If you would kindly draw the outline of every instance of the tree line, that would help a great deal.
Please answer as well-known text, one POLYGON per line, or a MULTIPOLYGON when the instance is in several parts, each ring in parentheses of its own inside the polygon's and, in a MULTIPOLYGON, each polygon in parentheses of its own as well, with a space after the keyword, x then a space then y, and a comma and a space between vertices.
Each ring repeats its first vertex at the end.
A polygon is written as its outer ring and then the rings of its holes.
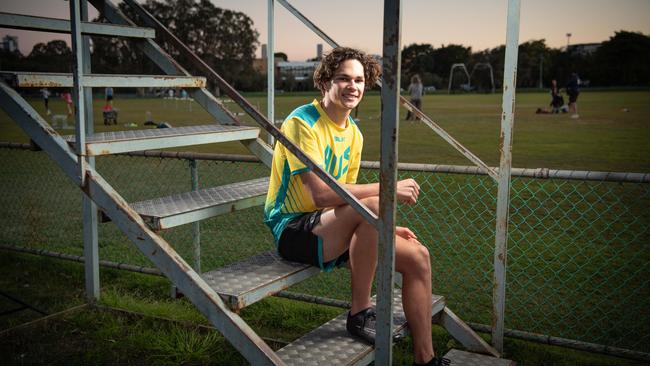
MULTIPOLYGON (((650 37, 639 32, 617 31, 609 40, 605 41, 593 52, 581 52, 579 46, 564 48, 549 48, 543 39, 525 42, 519 45, 517 69, 517 87, 533 88, 540 86, 540 68, 543 87, 548 87, 552 79, 556 79, 559 85, 564 85, 572 73, 576 72, 585 83, 591 86, 650 86, 650 37)), ((473 53, 471 47, 451 44, 436 49, 429 44, 410 44, 402 50, 402 87, 407 87, 412 74, 420 74, 424 84, 446 89, 448 85, 451 67, 455 63, 464 63, 470 72, 478 64, 489 63, 493 70, 496 87, 502 87, 505 53, 505 45, 473 53)), ((489 90, 490 82, 487 68, 477 68, 472 76, 471 84, 480 90, 489 90)), ((467 83, 467 76, 454 74, 454 83, 467 83)))
MULTIPOLYGON (((142 5, 167 27, 192 50, 236 88, 245 91, 265 90, 267 77, 254 70, 253 65, 259 36, 251 19, 244 13, 218 8, 208 0, 148 0, 142 5)), ((618 31, 593 52, 579 52, 578 48, 558 49, 549 48, 543 39, 530 41, 520 44, 518 57, 517 76, 517 87, 539 87, 541 70, 542 86, 548 86, 553 78, 563 86, 573 71, 592 86, 650 86, 650 37, 638 32, 618 31)), ((455 63, 464 63, 469 71, 478 65, 489 63, 493 69, 495 86, 500 89, 503 76, 505 45, 473 53, 472 47, 450 44, 435 48, 429 44, 410 44, 402 50, 402 87, 406 88, 412 75, 419 74, 425 86, 447 89, 451 66, 455 63)), ((161 71, 141 52, 133 40, 107 37, 92 37, 91 52, 93 73, 157 74, 161 71)), ((0 51, 0 69, 7 70, 54 72, 70 72, 71 50, 64 40, 56 40, 46 43, 38 43, 27 56, 0 51)), ((478 90, 491 90, 488 68, 476 68, 470 84, 478 90)), ((199 74, 176 50, 161 39, 157 39, 158 44, 192 74, 199 74)), ((138 24, 138 16, 122 2, 120 10, 138 24)), ((467 83, 467 76, 454 75, 454 84, 467 83)), ((101 22, 107 21, 100 16, 92 21, 101 22)))

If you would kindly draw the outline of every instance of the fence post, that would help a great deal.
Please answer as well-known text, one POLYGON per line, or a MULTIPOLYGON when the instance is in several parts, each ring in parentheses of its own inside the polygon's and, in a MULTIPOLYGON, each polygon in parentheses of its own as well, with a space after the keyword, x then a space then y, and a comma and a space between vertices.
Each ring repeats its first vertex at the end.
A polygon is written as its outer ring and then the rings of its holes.
POLYGON ((514 122, 517 54, 518 50, 520 0, 508 0, 507 28, 502 105, 502 113, 500 143, 500 162, 497 201, 497 213, 495 237, 493 300, 492 344, 499 352, 503 351, 505 301, 507 246, 509 198, 511 177, 512 149, 512 133, 514 122))
POLYGON ((395 228, 395 216, 397 165, 397 155, 400 85, 401 18, 401 0, 384 0, 384 22, 381 101, 381 145, 379 226, 377 302, 377 328, 375 365, 384 365, 388 366, 392 364, 393 299, 395 228))
MULTIPOLYGON (((194 268, 197 273, 201 274, 201 257, 200 234, 200 222, 196 220, 193 224, 193 242, 194 264, 194 268)), ((198 161, 194 159, 189 160, 191 175, 191 179, 192 191, 198 191, 199 187, 198 165, 198 161)))

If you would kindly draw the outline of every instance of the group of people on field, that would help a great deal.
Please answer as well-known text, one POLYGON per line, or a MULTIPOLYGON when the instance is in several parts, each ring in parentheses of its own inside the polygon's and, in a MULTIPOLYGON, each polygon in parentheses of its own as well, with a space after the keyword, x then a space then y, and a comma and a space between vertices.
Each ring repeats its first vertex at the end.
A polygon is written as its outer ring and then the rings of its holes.
POLYGON ((549 105, 551 108, 550 110, 543 108, 538 108, 536 113, 541 114, 546 114, 551 113, 555 114, 560 113, 571 113, 571 118, 577 119, 579 117, 577 109, 577 101, 580 90, 579 91, 580 79, 576 73, 572 73, 565 89, 569 100, 568 106, 566 103, 562 95, 556 79, 553 79, 551 83, 551 101, 549 105))
MULTIPOLYGON (((66 103, 67 117, 71 119, 74 115, 74 108, 73 97, 71 91, 66 89, 59 94, 61 99, 66 103)), ((112 87, 106 87, 105 90, 105 104, 102 111, 111 111, 114 109, 113 106, 114 92, 112 87)), ((40 91, 44 104, 47 116, 52 114, 52 113, 49 107, 49 98, 53 93, 47 88, 41 88, 40 91)))

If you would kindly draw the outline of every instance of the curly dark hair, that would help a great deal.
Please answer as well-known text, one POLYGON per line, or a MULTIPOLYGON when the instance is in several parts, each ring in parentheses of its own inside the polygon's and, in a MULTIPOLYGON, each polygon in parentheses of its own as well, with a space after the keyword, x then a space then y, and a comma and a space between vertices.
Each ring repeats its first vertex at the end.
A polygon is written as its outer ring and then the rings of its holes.
POLYGON ((345 47, 337 47, 325 55, 316 69, 313 78, 315 87, 323 93, 326 91, 325 86, 327 82, 331 81, 336 71, 344 61, 352 59, 358 60, 362 65, 364 69, 364 74, 366 89, 370 89, 374 85, 381 75, 381 71, 379 63, 372 57, 359 50, 345 47))

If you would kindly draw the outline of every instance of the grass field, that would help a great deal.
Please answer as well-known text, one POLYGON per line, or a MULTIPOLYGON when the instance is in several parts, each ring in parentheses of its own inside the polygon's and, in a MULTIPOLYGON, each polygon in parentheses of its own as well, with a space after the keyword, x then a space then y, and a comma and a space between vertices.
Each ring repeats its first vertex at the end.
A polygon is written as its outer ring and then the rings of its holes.
MULTIPOLYGON (((648 172, 650 168, 650 91, 586 92, 580 94, 579 105, 580 119, 574 120, 568 115, 537 115, 534 110, 548 105, 548 93, 521 93, 517 95, 513 147, 513 167, 586 170, 648 172)), ((476 94, 454 95, 435 94, 425 96, 422 107, 425 113, 490 166, 498 166, 499 159, 498 142, 500 128, 501 94, 476 94)), ((101 101, 95 101, 94 115, 96 131, 125 129, 124 123, 136 123, 141 129, 148 110, 154 120, 168 122, 175 126, 210 123, 211 117, 195 102, 190 113, 189 102, 157 99, 120 99, 118 95, 115 105, 119 110, 120 125, 107 127, 101 123, 101 101)), ((399 160, 405 162, 471 165, 469 161, 454 150, 424 124, 402 121, 400 128, 399 160)), ((380 101, 377 92, 370 92, 361 105, 358 116, 365 139, 363 160, 378 160, 380 129, 380 101)), ((276 119, 281 119, 297 106, 311 101, 317 94, 277 95, 275 109, 276 119)), ((25 141, 24 133, 0 111, 0 141, 25 141)), ((194 147, 194 151, 246 153, 238 143, 194 147)), ((262 111, 266 111, 266 96, 252 93, 248 99, 262 111)), ((65 107, 60 100, 51 100, 53 114, 64 114, 65 107)), ((31 102, 41 114, 45 110, 41 101, 36 99, 31 102)), ((234 112, 242 112, 231 101, 225 105, 234 112)), ((247 116, 241 116, 252 124, 247 116)))
MULTIPOLYGON (((544 331, 549 324, 557 324, 562 331, 595 332, 614 341, 633 335, 646 340, 643 329, 648 320, 642 305, 647 303, 647 251, 650 197, 647 190, 615 184, 570 184, 516 180, 513 184, 513 225, 509 269, 509 321, 521 328, 544 331), (621 298, 629 315, 623 323, 614 324, 621 298), (610 289, 623 294, 612 299, 610 289), (621 237, 617 231, 632 230, 621 237)), ((565 115, 535 115, 534 109, 547 104, 547 94, 518 94, 514 149, 514 166, 648 172, 650 92, 585 92, 580 97, 581 118, 576 121, 565 115)), ((437 262, 436 289, 447 296, 455 311, 473 321, 489 322, 491 294, 490 283, 494 219, 493 209, 494 187, 488 178, 422 174, 417 178, 427 180, 419 208, 401 212, 400 219, 420 218, 413 228, 430 245, 437 262)), ((184 327, 147 317, 85 310, 55 322, 20 331, 10 342, 2 339, 0 347, 44 359, 56 349, 56 343, 48 343, 49 329, 60 330, 72 350, 61 350, 61 363, 109 363, 143 359, 152 364, 207 363, 212 354, 225 355, 219 364, 240 364, 241 358, 219 337, 201 343, 205 330, 184 327), (88 348, 90 358, 75 358, 70 352, 88 348), (152 328, 159 334, 149 347, 137 341, 152 338, 152 328), (197 357, 192 350, 180 357, 176 350, 184 347, 199 349, 197 357), (41 341, 30 347, 32 337, 41 341)), ((81 221, 78 191, 38 153, 24 152, 19 160, 5 151, 1 153, 0 185, 12 192, 0 199, 3 219, 0 242, 81 254, 81 221)), ((424 99, 424 111, 490 165, 498 165, 500 95, 431 95, 424 99)), ((62 265, 59 261, 3 254, 2 286, 53 312, 82 303, 82 267, 62 265), (50 274, 60 271, 62 279, 50 274)), ((98 159, 98 170, 130 201, 183 191, 189 188, 189 175, 184 161, 114 157, 98 159)), ((167 281, 108 271, 103 276, 102 305, 200 324, 202 318, 186 303, 166 300, 167 281)), ((205 238, 219 238, 205 244, 204 270, 271 248, 268 233, 258 221, 261 214, 256 209, 205 221, 201 229, 205 238)), ((246 312, 266 336, 287 341, 331 317, 334 310, 313 305, 293 304, 281 299, 270 299, 246 312), (278 314, 296 313, 295 323, 308 318, 306 324, 285 323, 278 314)), ((121 125, 110 129, 126 129, 121 124, 135 122, 141 127, 147 110, 156 119, 178 126, 210 122, 210 117, 194 103, 191 114, 186 101, 117 99, 121 125)), ((422 124, 404 122, 401 126, 400 161, 470 165, 422 124)), ((624 365, 636 363, 509 340, 506 355, 525 365, 624 365)), ((101 225, 101 258, 148 265, 148 261, 111 225, 101 225)), ((379 98, 371 94, 358 113, 366 144, 364 160, 377 160, 379 129, 379 98)), ((200 165, 202 187, 264 174, 264 169, 218 164, 200 165)), ((348 294, 346 273, 342 270, 338 276, 318 277, 295 290, 346 298, 348 294)), ((191 258, 189 228, 178 228, 164 235, 185 258, 191 258)), ((278 118, 287 114, 293 106, 310 101, 315 95, 279 95, 276 108, 278 118)), ((0 141, 26 141, 23 133, 0 112, 0 141)), ((194 147, 195 151, 246 153, 238 144, 194 147)), ((439 350, 454 345, 442 330, 435 336, 439 350)), ((264 111, 266 96, 251 95, 252 103, 264 111)), ((409 364, 408 347, 403 347, 396 364, 409 364)), ((2 324, 2 330, 27 320, 19 316, 2 324)), ((64 106, 57 101, 52 104, 53 113, 61 113, 64 106)), ((96 112, 96 130, 105 130, 96 112)), ((42 111, 40 100, 31 102, 42 111)), ((14 358, 17 365, 25 360, 14 358)))
MULTIPOLYGON (((161 278, 112 270, 102 270, 102 298, 99 308, 88 307, 0 334, 0 352, 6 365, 243 365, 246 361, 220 335, 206 328, 208 322, 185 300, 172 300, 166 296, 169 282, 161 278)), ((48 258, 3 253, 0 257, 0 285, 4 292, 23 295, 22 299, 40 310, 53 313, 84 303, 83 294, 83 266, 48 258)), ((270 298, 243 310, 242 317, 257 330, 273 348, 278 348, 307 331, 339 314, 341 310, 325 306, 301 303, 278 298, 270 298)), ((557 366, 639 366, 645 363, 509 339, 505 339, 504 356, 517 361, 520 366, 548 365, 557 366)), ((433 338, 435 348, 441 353, 459 345, 443 330, 434 326, 433 338)), ((411 365, 410 341, 406 340, 394 348, 394 365, 411 365)), ((17 325, 3 316, 0 320, 0 332, 17 325)), ((22 317, 14 316, 19 321, 32 320, 35 312, 26 310, 22 317)))

